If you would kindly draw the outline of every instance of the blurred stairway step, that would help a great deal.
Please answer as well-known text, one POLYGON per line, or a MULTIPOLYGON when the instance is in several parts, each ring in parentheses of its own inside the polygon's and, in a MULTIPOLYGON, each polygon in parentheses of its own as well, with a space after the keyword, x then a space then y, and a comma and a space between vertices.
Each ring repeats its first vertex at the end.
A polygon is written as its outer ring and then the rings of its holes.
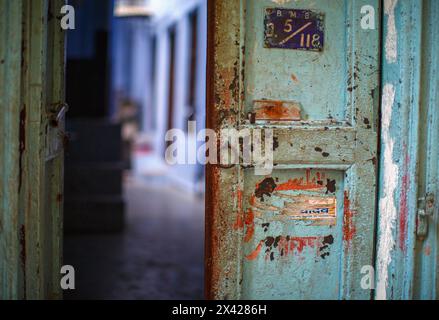
POLYGON ((122 231, 124 223, 124 213, 125 203, 122 196, 76 196, 74 197, 66 197, 64 209, 64 220, 65 232, 70 233, 94 233, 117 232, 122 231))
POLYGON ((65 174, 65 193, 66 197, 78 195, 88 195, 92 196, 97 195, 113 195, 117 196, 122 194, 123 190, 122 191, 123 174, 125 167, 124 163, 120 162, 116 162, 112 163, 88 163, 76 164, 66 163, 65 174))
POLYGON ((121 125, 105 120, 76 119, 72 119, 67 121, 66 125, 67 131, 70 137, 70 142, 66 152, 66 161, 71 163, 96 162, 118 162, 122 160, 122 148, 121 125))

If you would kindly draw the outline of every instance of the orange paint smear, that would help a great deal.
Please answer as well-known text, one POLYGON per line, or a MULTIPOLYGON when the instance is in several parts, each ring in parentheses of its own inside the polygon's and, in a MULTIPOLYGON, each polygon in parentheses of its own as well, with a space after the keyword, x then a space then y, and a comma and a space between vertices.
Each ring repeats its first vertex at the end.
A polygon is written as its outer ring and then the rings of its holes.
POLYGON ((316 245, 319 239, 318 237, 304 237, 300 238, 298 237, 294 237, 296 238, 291 238, 289 241, 290 245, 290 249, 292 252, 296 249, 298 253, 302 253, 305 247, 308 247, 315 248, 316 245))
POLYGON ((356 232, 356 228, 354 224, 353 217, 354 213, 351 209, 351 203, 349 197, 348 191, 344 191, 344 208, 343 229, 343 240, 349 242, 354 238, 356 232))
POLYGON ((255 110, 256 118, 260 120, 301 120, 301 112, 300 108, 296 105, 287 103, 283 101, 256 101, 255 110))
POLYGON ((318 172, 317 174, 316 172, 316 177, 311 178, 311 171, 308 169, 306 172, 306 179, 302 178, 291 179, 284 183, 278 185, 275 189, 277 191, 303 190, 307 190, 324 189, 324 188, 323 184, 319 184, 318 182, 323 180, 325 176, 324 174, 322 175, 318 172))
POLYGON ((299 81, 295 74, 292 74, 291 77, 292 80, 297 83, 298 81, 299 83, 299 81))
POLYGON ((236 230, 244 228, 243 214, 243 201, 242 196, 243 198, 243 194, 242 190, 238 190, 237 195, 238 207, 238 211, 235 223, 233 227, 235 231, 236 230))
POLYGON ((260 253, 261 250, 263 245, 263 241, 260 241, 260 242, 255 250, 248 255, 247 254, 246 259, 251 261, 256 259, 260 253))
POLYGON ((234 230, 239 230, 244 228, 244 223, 242 218, 240 214, 238 214, 238 215, 235 222, 233 226, 234 230))
MULTIPOLYGON (((235 221, 233 225, 233 229, 236 230, 242 230, 245 226, 245 231, 244 242, 250 242, 254 235, 255 231, 254 214, 252 210, 250 209, 247 211, 244 218, 242 213, 243 209, 242 195, 242 191, 238 191, 238 213, 235 221)), ((250 202, 252 202, 251 203, 255 201, 254 196, 253 196, 250 202)))
POLYGON ((250 208, 247 212, 245 219, 246 231, 245 237, 244 238, 244 242, 249 242, 253 237, 255 230, 254 218, 254 214, 252 210, 250 208))

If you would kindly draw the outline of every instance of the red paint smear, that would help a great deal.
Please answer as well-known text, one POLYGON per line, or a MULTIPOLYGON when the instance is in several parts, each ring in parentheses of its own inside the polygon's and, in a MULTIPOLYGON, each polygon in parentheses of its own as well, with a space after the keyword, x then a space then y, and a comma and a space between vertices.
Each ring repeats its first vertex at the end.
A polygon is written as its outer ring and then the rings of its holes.
POLYGON ((344 219, 343 226, 343 240, 349 242, 352 240, 356 232, 356 229, 353 220, 353 212, 350 207, 351 205, 349 198, 349 196, 348 191, 344 191, 344 216, 343 221, 344 219))
POLYGON ((244 224, 242 216, 243 208, 243 202, 242 200, 243 194, 242 190, 239 190, 237 194, 238 204, 238 212, 236 220, 233 227, 235 231, 236 230, 244 228, 244 224))
POLYGON ((250 208, 247 212, 245 219, 245 224, 247 228, 246 229, 246 233, 244 238, 244 242, 249 242, 253 237, 255 230, 254 218, 254 214, 252 210, 250 208))
MULTIPOLYGON (((287 240, 287 238, 283 236, 279 240, 276 247, 279 255, 280 255, 283 249, 283 256, 285 257, 291 254, 291 255, 295 253, 301 254, 305 248, 309 247, 312 248, 316 248, 318 243, 322 243, 323 239, 322 237, 292 237, 287 240)), ((265 241, 261 241, 258 245, 256 249, 246 258, 249 260, 255 260, 261 251, 263 242, 265 241), (251 259, 247 258, 251 256, 251 259)), ((266 260, 269 260, 270 258, 271 251, 268 251, 265 257, 266 260)))
POLYGON ((242 218, 240 214, 238 214, 238 215, 235 222, 233 226, 234 230, 236 230, 243 229, 244 227, 244 223, 242 218))
POLYGON ((274 189, 277 191, 300 190, 306 190, 321 189, 325 187, 317 182, 321 181, 320 177, 320 173, 316 173, 317 177, 315 177, 311 179, 311 171, 310 169, 306 170, 306 171, 306 181, 302 178, 291 179, 289 180, 285 183, 277 185, 278 186, 274 189))
POLYGON ((260 241, 260 242, 257 247, 253 252, 246 256, 246 259, 249 260, 255 260, 258 256, 262 248, 263 242, 264 241, 260 241))
POLYGON ((291 252, 294 252, 295 249, 298 253, 302 253, 305 247, 310 247, 314 248, 316 243, 318 239, 317 237, 304 237, 300 238, 298 237, 294 237, 296 238, 291 238, 289 241, 291 252))
MULTIPOLYGON (((407 200, 408 191, 409 187, 409 183, 408 168, 410 159, 408 154, 409 153, 405 152, 404 171, 404 176, 402 177, 402 181, 400 199, 400 207, 399 230, 399 246, 401 250, 405 253, 406 249, 405 245, 407 237, 407 231, 408 227, 407 222, 408 213, 407 200)), ((404 146, 404 150, 406 150, 406 146, 404 146)))
MULTIPOLYGON (((245 215, 244 219, 243 220, 242 207, 242 191, 238 191, 238 213, 235 222, 233 226, 234 230, 240 230, 245 228, 243 227, 246 227, 244 239, 244 242, 250 242, 254 235, 255 231, 254 214, 252 210, 248 209, 245 215)), ((250 201, 250 202, 254 202, 254 195, 250 201)))

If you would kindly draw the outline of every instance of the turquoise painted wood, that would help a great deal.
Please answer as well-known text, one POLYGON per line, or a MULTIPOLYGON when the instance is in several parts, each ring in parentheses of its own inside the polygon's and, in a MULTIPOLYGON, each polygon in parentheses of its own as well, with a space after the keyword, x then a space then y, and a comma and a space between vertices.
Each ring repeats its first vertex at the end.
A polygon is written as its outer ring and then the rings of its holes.
MULTIPOLYGON (((210 2, 210 30, 209 73, 212 77, 209 88, 208 126, 219 133, 222 128, 231 127, 252 130, 270 128, 274 133, 274 171, 267 176, 256 176, 254 169, 239 165, 228 168, 216 166, 208 167, 207 225, 207 297, 219 299, 371 299, 371 289, 361 287, 362 271, 363 266, 373 266, 377 163, 380 45, 380 1, 337 0, 295 1, 247 1, 223 0, 210 2), (272 26, 267 27, 264 21, 267 8, 283 19, 280 23, 286 33, 304 29, 302 45, 306 46, 309 31, 307 21, 288 20, 287 14, 295 15, 290 11, 277 13, 277 8, 305 9, 324 14, 324 43, 322 52, 313 51, 267 48, 263 41, 272 26), (362 8, 365 4, 375 7, 375 30, 361 29, 362 8), (325 219, 309 220, 309 213, 322 208, 328 213, 325 219)), ((303 35, 298 31, 298 43, 303 35)))
POLYGON ((439 12, 439 2, 432 0, 406 0, 394 1, 384 0, 383 67, 382 85, 383 89, 381 143, 380 177, 378 237, 376 267, 377 275, 376 299, 437 299, 438 279, 437 267, 438 255, 438 143, 439 133, 438 100, 439 36, 439 27, 437 23, 439 12))
POLYGON ((24 299, 61 298, 62 294, 59 284, 62 249, 63 150, 62 146, 64 126, 62 114, 58 114, 64 106, 64 33, 61 29, 59 17, 61 7, 65 1, 53 0, 14 1, 0 0, 0 129, 1 133, 0 148, 0 299, 24 299))

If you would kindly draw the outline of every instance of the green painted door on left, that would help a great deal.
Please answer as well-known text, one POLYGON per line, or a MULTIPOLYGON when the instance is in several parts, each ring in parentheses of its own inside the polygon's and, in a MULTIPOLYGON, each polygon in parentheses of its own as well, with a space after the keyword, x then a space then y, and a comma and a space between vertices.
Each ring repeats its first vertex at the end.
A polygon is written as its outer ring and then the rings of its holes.
POLYGON ((0 255, 0 299, 55 299, 63 297, 59 283, 62 252, 63 152, 64 128, 64 115, 66 108, 64 101, 64 72, 65 62, 64 33, 61 28, 60 19, 61 6, 65 4, 65 0, 0 0, 0 136, 0 255))

